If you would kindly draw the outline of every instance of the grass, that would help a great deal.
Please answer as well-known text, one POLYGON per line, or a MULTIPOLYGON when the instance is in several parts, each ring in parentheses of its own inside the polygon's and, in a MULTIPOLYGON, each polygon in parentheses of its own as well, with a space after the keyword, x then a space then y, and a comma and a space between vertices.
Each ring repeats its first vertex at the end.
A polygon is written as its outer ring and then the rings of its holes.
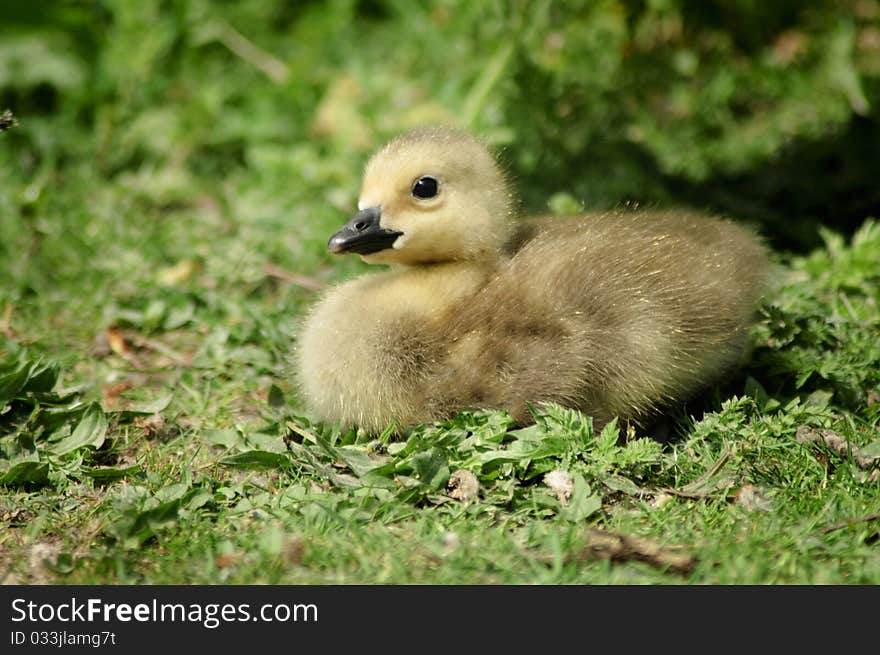
MULTIPOLYGON (((353 209, 365 151, 407 121, 438 115, 417 88, 378 68, 368 97, 395 90, 407 120, 393 125, 346 101, 349 75, 369 76, 370 66, 321 57, 320 43, 350 40, 346 19, 329 29, 316 8, 302 21, 300 38, 276 49, 302 47, 305 58, 288 57, 288 86, 271 79, 278 67, 259 53, 237 58, 229 49, 242 45, 226 25, 183 48, 179 68, 156 64, 175 48, 173 18, 155 15, 156 29, 138 38, 140 19, 124 22, 98 63, 82 64, 28 45, 44 86, 20 87, 10 95, 20 124, 0 133, 0 512, 0 583, 154 583, 821 583, 880 583, 880 480, 880 307, 880 224, 868 218, 852 237, 823 230, 824 246, 807 254, 778 253, 779 283, 754 330, 752 359, 739 374, 654 427, 618 442, 615 426, 596 434, 589 418, 556 406, 535 407, 535 426, 517 427, 502 413, 466 413, 447 423, 413 428, 401 441, 311 424, 291 383, 288 354, 301 315, 321 287, 367 270, 353 258, 329 259, 325 240, 353 209), (84 100, 75 96, 90 67, 129 82, 109 93, 97 82, 84 100), (128 69, 113 72, 121 44, 144 38, 128 69), (332 73, 336 81, 322 98, 316 80, 332 73), (309 135, 309 119, 319 114, 321 130, 329 137, 309 135), (40 109, 47 85, 59 107, 40 109)), ((482 109, 505 62, 504 49, 471 88, 442 87, 444 104, 469 108, 478 126, 491 127, 482 109)), ((550 207, 578 204, 561 179, 550 207)))
MULTIPOLYGON (((17 275, 56 277, 29 297, 5 298, 8 321, 0 380, 0 474, 1 559, 5 582, 133 583, 465 583, 877 583, 880 575, 876 546, 880 501, 877 385, 880 343, 877 338, 880 228, 869 221, 848 246, 830 232, 826 249, 786 262, 784 282, 753 332, 756 348, 745 379, 733 380, 674 421, 675 437, 664 444, 640 433, 619 444, 615 426, 595 435, 589 418, 556 406, 535 407, 536 425, 518 429, 502 413, 466 413, 449 423, 415 428, 400 442, 311 424, 302 416, 284 370, 296 317, 314 294, 265 274, 259 264, 271 261, 260 248, 241 254, 246 263, 224 267, 210 259, 227 257, 237 236, 213 241, 199 266, 136 260, 137 245, 167 229, 182 233, 167 243, 198 243, 198 223, 178 219, 155 223, 131 220, 120 238, 78 245, 96 255, 67 264, 83 275, 66 277, 63 265, 30 267, 17 275), (596 547, 596 529, 651 541, 614 556, 596 547), (844 438, 853 453, 797 438, 806 430, 844 438), (645 559, 643 550, 659 543, 689 558, 682 570, 669 558, 645 559), (469 471, 480 490, 469 498, 465 484, 448 486, 454 471, 469 471), (562 490, 555 491, 543 482, 549 471, 565 471, 562 490)), ((314 274, 329 279, 349 273, 328 267, 314 274)), ((43 247, 57 263, 49 234, 43 247)))

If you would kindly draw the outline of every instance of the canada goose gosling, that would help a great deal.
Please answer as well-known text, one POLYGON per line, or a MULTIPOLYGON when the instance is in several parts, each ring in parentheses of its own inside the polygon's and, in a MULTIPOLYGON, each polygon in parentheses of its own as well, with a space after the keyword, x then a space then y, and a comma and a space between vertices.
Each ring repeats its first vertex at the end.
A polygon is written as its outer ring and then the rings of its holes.
POLYGON ((398 428, 448 418, 463 409, 503 409, 520 422, 529 422, 528 404, 549 401, 579 409, 603 423, 616 416, 638 421, 672 403, 686 399, 739 362, 767 275, 766 249, 750 231, 730 221, 683 211, 608 212, 561 218, 513 219, 513 200, 504 177, 488 150, 475 138, 453 129, 431 128, 413 131, 388 143, 367 162, 356 215, 329 239, 328 248, 334 254, 357 253, 367 263, 390 265, 390 269, 352 279, 329 290, 306 315, 296 349, 297 378, 309 412, 317 419, 378 433, 394 421, 398 428))

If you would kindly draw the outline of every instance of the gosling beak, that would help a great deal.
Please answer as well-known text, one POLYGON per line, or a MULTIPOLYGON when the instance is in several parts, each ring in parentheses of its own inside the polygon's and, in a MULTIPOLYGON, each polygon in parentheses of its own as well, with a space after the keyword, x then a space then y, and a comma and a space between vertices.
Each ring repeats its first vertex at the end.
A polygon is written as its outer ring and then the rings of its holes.
POLYGON ((380 227, 381 207, 375 206, 360 211, 334 235, 330 239, 328 243, 328 250, 334 254, 339 254, 351 252, 364 255, 374 253, 391 247, 395 240, 403 233, 380 227))

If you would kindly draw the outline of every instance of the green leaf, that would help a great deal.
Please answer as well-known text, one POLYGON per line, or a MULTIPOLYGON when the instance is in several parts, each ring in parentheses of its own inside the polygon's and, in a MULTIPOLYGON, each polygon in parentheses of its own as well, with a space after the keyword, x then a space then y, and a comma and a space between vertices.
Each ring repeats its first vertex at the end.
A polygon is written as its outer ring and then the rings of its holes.
POLYGON ((29 392, 33 393, 44 392, 50 392, 55 386, 57 382, 59 374, 59 365, 55 362, 44 363, 37 361, 32 365, 28 374, 28 378, 21 390, 23 392, 29 392))
POLYGON ((355 446, 343 446, 336 449, 337 454, 351 471, 360 478, 382 467, 389 462, 389 458, 376 455, 370 455, 364 448, 355 446))
POLYGON ((880 439, 878 439, 858 449, 861 456, 866 459, 880 459, 880 439))
POLYGON ((581 474, 573 474, 573 488, 572 493, 567 503, 560 512, 560 515, 567 520, 574 522, 579 522, 584 520, 600 509, 602 505, 601 496, 592 492, 589 486, 581 474))
POLYGON ((806 398, 805 403, 821 409, 827 408, 833 396, 833 392, 820 389, 813 392, 806 398))
POLYGON ((617 476, 610 476, 602 480, 602 483, 611 490, 623 493, 632 496, 639 496, 643 494, 649 493, 649 491, 640 487, 634 482, 628 478, 617 476))
POLYGON ((285 403, 284 394, 278 386, 273 384, 269 389, 268 398, 268 406, 275 408, 282 407, 285 403))
POLYGON ((181 507, 187 503, 191 497, 198 493, 199 489, 192 489, 183 495, 136 514, 132 517, 117 523, 113 528, 117 536, 128 537, 134 541, 135 545, 141 544, 154 535, 163 527, 176 521, 181 507))
POLYGON ((77 426, 69 436, 59 441, 50 448, 50 452, 58 456, 65 455, 84 447, 98 448, 103 444, 108 426, 108 420, 100 406, 93 402, 87 406, 77 426))
POLYGON ((16 398, 24 386, 28 378, 30 368, 27 362, 21 362, 17 367, 10 371, 0 375, 0 408, 4 404, 16 398))
POLYGON ((239 469, 252 470, 275 469, 285 470, 292 467, 292 463, 287 455, 267 451, 255 450, 224 457, 220 462, 221 465, 239 469))
POLYGON ((627 467, 637 464, 650 464, 659 462, 662 456, 662 446, 656 441, 649 438, 640 438, 629 441, 623 447, 618 449, 615 458, 616 463, 620 466, 627 467))
POLYGON ((245 435, 244 439, 246 446, 253 450, 259 450, 278 453, 283 453, 287 450, 283 439, 277 434, 268 434, 261 432, 254 432, 245 435))
POLYGON ((618 447, 618 443, 620 439, 620 432, 617 423, 617 419, 615 418, 605 425, 596 441, 596 446, 598 453, 605 454, 612 452, 618 447))
POLYGON ((447 457, 444 452, 437 448, 432 448, 425 451, 418 453, 412 457, 411 463, 416 474, 420 481, 431 489, 438 489, 445 484, 449 477, 450 473, 447 457))
POLYGON ((75 567, 75 560, 72 554, 68 552, 63 552, 58 554, 57 558, 53 561, 45 561, 46 567, 56 573, 64 575, 69 574, 75 567))
POLYGON ((0 485, 17 486, 30 483, 33 484, 45 484, 48 480, 48 472, 49 468, 47 463, 35 461, 25 461, 17 464, 10 468, 0 479, 0 485))
POLYGON ((69 435, 71 431, 70 426, 81 418, 88 407, 89 403, 76 400, 65 405, 49 407, 39 406, 40 418, 40 424, 44 427, 50 442, 57 442, 69 435))
POLYGON ((212 445, 228 449, 245 444, 244 436, 238 430, 227 428, 225 429, 219 429, 207 430, 202 433, 202 437, 205 442, 212 445))
POLYGON ((755 378, 748 376, 744 386, 744 394, 754 399, 758 408, 763 410, 769 399, 769 397, 764 388, 755 378))
POLYGON ((138 465, 123 468, 111 467, 83 467, 82 471, 87 476, 99 482, 108 482, 124 478, 141 472, 142 468, 138 465))
POLYGON ((180 499, 190 489, 191 485, 187 482, 179 482, 170 484, 156 491, 155 497, 161 504, 180 499))
POLYGON ((117 414, 123 417, 128 417, 138 415, 150 415, 158 413, 167 408, 175 394, 171 393, 154 400, 142 403, 135 403, 123 409, 115 410, 111 410, 109 413, 117 414))

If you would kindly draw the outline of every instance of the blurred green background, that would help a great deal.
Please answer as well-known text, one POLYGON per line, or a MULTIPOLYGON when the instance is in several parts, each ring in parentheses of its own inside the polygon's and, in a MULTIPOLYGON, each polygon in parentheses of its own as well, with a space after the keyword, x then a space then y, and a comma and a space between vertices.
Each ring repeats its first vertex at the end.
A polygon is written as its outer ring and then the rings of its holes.
MULTIPOLYGON (((775 247, 803 251, 819 244, 818 224, 848 233, 880 209, 880 2, 876 0, 746 0, 438 1, 368 0, 290 1, 128 0, 79 2, 3 2, 0 14, 0 109, 11 108, 21 124, 0 136, 0 230, 0 253, 9 265, 51 247, 51 240, 92 242, 132 215, 157 223, 157 240, 199 243, 254 221, 266 235, 249 244, 282 263, 308 270, 323 256, 321 241, 354 207, 360 168, 371 150, 399 131, 421 123, 451 123, 475 130, 498 147, 529 211, 609 207, 627 203, 658 205, 687 204, 758 222, 775 247), (190 223, 186 230, 167 224, 171 214, 190 223)), ((49 258, 58 269, 63 254, 49 258)))

